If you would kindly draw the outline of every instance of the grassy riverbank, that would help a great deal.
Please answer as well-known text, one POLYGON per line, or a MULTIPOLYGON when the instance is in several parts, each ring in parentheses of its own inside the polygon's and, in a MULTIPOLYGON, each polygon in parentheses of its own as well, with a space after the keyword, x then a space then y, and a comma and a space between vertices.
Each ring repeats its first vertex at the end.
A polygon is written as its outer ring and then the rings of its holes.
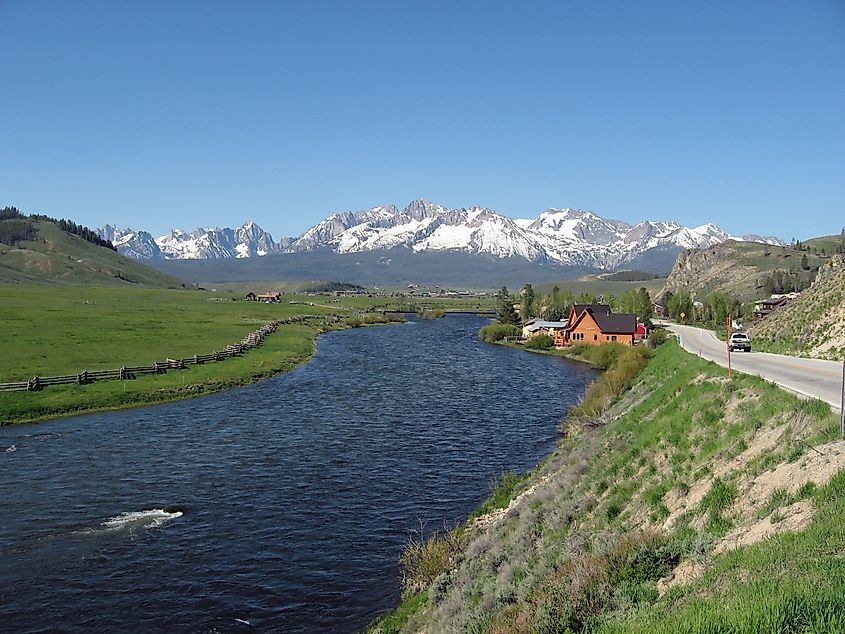
POLYGON ((574 632, 729 632, 842 631, 845 626, 845 563, 839 555, 845 548, 845 442, 838 438, 837 418, 825 403, 801 400, 758 378, 739 374, 729 383, 722 368, 686 353, 670 341, 657 349, 630 389, 621 384, 618 394, 589 411, 577 410, 565 420, 559 448, 523 480, 510 478, 507 492, 499 484, 488 508, 503 507, 435 539, 421 552, 439 556, 441 568, 427 569, 429 583, 410 585, 398 611, 372 627, 373 631, 574 632))
MULTIPOLYGON (((25 380, 35 375, 50 376, 145 365, 168 358, 182 358, 223 349, 269 321, 306 314, 319 316, 304 322, 285 325, 265 339, 261 346, 240 356, 156 375, 144 375, 132 380, 107 380, 87 385, 52 386, 36 392, 0 392, 0 420, 3 424, 34 421, 66 415, 176 400, 248 384, 291 369, 307 360, 313 354, 315 337, 325 330, 352 326, 358 310, 343 304, 320 305, 312 298, 291 298, 296 304, 286 302, 274 304, 234 300, 232 294, 198 291, 21 285, 0 285, 0 348, 5 352, 0 359, 0 382, 25 380)), ((379 314, 359 320, 362 325, 385 320, 379 314)))

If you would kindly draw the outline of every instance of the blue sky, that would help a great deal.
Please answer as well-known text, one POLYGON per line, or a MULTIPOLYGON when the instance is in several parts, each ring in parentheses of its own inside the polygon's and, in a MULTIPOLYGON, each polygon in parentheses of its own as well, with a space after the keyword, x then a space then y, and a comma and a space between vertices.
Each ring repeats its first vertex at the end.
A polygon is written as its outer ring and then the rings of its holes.
POLYGON ((549 207, 580 207, 623 221, 674 219, 691 226, 713 222, 734 233, 753 232, 800 238, 839 232, 845 224, 845 2, 834 0, 719 2, 259 2, 165 2, 0 0, 0 87, 0 140, 0 204, 70 218, 93 227, 110 222, 163 234, 171 226, 235 225, 251 218, 278 237, 298 234, 332 212, 424 198, 453 207, 485 205, 512 217, 533 217, 549 207))

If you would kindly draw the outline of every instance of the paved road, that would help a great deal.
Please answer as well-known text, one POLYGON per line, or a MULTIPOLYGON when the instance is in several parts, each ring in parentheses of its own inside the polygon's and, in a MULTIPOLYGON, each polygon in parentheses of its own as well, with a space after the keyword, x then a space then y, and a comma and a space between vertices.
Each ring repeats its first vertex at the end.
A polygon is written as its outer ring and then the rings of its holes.
MULTIPOLYGON (((765 378, 795 392, 824 400, 838 409, 840 405, 843 371, 841 362, 813 359, 807 359, 776 354, 756 352, 733 352, 731 356, 731 364, 733 369, 765 378)), ((726 343, 718 339, 713 332, 699 328, 674 324, 664 324, 671 330, 680 335, 682 348, 727 367, 727 354, 726 343)))

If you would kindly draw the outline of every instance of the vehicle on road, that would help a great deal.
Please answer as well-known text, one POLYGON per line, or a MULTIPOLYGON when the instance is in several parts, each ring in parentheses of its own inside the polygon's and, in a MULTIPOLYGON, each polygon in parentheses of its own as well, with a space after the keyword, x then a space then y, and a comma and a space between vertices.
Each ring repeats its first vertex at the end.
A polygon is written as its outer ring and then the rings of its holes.
POLYGON ((729 347, 730 351, 740 351, 751 352, 751 342, 747 334, 739 332, 730 334, 729 347))

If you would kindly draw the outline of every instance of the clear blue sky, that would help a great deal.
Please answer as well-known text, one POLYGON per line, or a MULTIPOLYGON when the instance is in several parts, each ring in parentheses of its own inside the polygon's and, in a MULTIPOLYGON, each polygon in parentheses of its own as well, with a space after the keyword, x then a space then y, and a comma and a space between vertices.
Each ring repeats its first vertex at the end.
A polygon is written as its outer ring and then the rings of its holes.
POLYGON ((233 226, 252 218, 277 237, 299 234, 331 212, 425 198, 453 207, 480 204, 514 217, 533 217, 549 207, 581 207, 620 220, 674 219, 691 226, 713 222, 734 233, 753 232, 800 238, 837 232, 845 225, 845 3, 841 0, 686 2, 408 2, 169 2, 0 0, 0 140, 0 204, 73 219, 93 227, 109 222, 162 233, 170 227, 233 226))

